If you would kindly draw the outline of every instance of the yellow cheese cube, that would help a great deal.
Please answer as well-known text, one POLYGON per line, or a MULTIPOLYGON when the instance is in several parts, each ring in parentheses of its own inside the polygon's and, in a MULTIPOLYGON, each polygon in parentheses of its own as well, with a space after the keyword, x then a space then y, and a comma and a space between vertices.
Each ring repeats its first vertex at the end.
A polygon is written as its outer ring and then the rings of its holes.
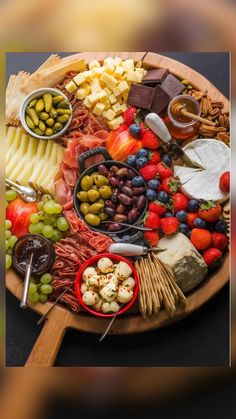
POLYGON ((130 71, 134 70, 134 60, 132 59, 128 59, 124 61, 123 62, 123 66, 126 71, 130 71))
POLYGON ((108 96, 110 97, 109 98, 110 102, 112 105, 117 102, 117 101, 114 95, 112 94, 108 96))
POLYGON ((102 115, 103 111, 104 111, 105 107, 104 103, 98 102, 95 106, 93 110, 93 113, 99 116, 102 115))
POLYGON ((87 70, 87 71, 82 72, 84 73, 80 73, 85 77, 86 81, 91 82, 93 78, 92 77, 91 70, 87 70))
POLYGON ((148 72, 143 68, 136 68, 135 71, 136 73, 142 75, 143 78, 146 74, 148 72))
POLYGON ((120 65, 122 61, 123 60, 119 57, 115 57, 114 61, 114 65, 119 66, 120 66, 120 65))
POLYGON ((118 114, 122 113, 121 105, 118 103, 117 103, 113 105, 112 108, 114 112, 118 115, 118 114))
POLYGON ((108 57, 104 59, 104 64, 109 65, 113 65, 114 63, 114 59, 112 57, 108 57))
POLYGON ((105 106, 105 110, 107 110, 111 108, 111 105, 109 99, 107 99, 107 100, 103 102, 105 106))
POLYGON ((88 97, 89 96, 87 96, 84 101, 83 103, 84 105, 85 106, 90 109, 91 109, 92 105, 88 97))
POLYGON ((77 88, 76 84, 72 81, 71 81, 65 86, 66 89, 69 93, 73 93, 77 88))
POLYGON ((91 91, 94 93, 98 92, 102 90, 102 87, 101 86, 98 78, 94 78, 91 83, 90 85, 91 87, 91 91))
POLYGON ((86 92, 86 95, 89 95, 91 92, 91 88, 89 84, 88 83, 84 83, 82 84, 81 84, 80 88, 84 88, 86 92))
POLYGON ((128 71, 127 74, 126 78, 128 80, 126 81, 137 82, 137 75, 135 71, 128 71))
POLYGON ((102 68, 100 67, 94 67, 91 69, 91 73, 92 77, 100 77, 103 72, 102 68))
POLYGON ((99 97, 97 93, 93 93, 88 96, 87 97, 89 101, 92 106, 96 104, 96 103, 99 99, 99 97))
POLYGON ((77 99, 82 100, 86 97, 86 89, 82 88, 78 89, 78 90, 76 94, 77 99))
POLYGON ((129 90, 127 90, 127 91, 122 93, 122 97, 124 101, 127 101, 129 93, 129 90))
POLYGON ((109 64, 105 66, 104 67, 104 71, 109 74, 112 74, 113 73, 115 69, 114 65, 110 64, 109 64))
POLYGON ((101 81, 103 81, 109 88, 114 89, 115 85, 116 87, 117 81, 113 76, 112 76, 104 72, 101 76, 101 81))
POLYGON ((107 120, 108 119, 110 121, 112 121, 115 117, 116 116, 115 112, 111 109, 110 109, 106 112, 105 116, 107 120))
POLYGON ((118 85, 118 89, 119 87, 120 91, 122 94, 128 91, 129 90, 129 86, 127 82, 125 81, 120 82, 118 85))
POLYGON ((99 93, 99 101, 103 102, 104 101, 108 98, 108 95, 105 90, 101 90, 99 93))
POLYGON ((117 66, 114 72, 114 76, 119 79, 121 79, 124 72, 124 70, 121 66, 117 66))
POLYGON ((122 103, 121 106, 122 112, 124 113, 128 107, 127 107, 126 103, 122 103))
POLYGON ((114 97, 117 97, 121 95, 121 91, 118 85, 117 88, 116 86, 113 90, 113 94, 116 96, 114 97))
POLYGON ((96 60, 92 60, 91 62, 90 60, 89 67, 90 70, 95 67, 100 67, 100 63, 96 60))
POLYGON ((85 82, 86 80, 84 76, 83 77, 82 73, 80 73, 73 78, 73 79, 77 86, 78 86, 85 82))
POLYGON ((112 90, 107 87, 105 87, 104 90, 108 95, 111 95, 112 94, 112 90))
POLYGON ((109 122, 108 123, 109 128, 111 129, 115 129, 119 127, 124 121, 123 117, 121 116, 117 118, 116 118, 109 122))

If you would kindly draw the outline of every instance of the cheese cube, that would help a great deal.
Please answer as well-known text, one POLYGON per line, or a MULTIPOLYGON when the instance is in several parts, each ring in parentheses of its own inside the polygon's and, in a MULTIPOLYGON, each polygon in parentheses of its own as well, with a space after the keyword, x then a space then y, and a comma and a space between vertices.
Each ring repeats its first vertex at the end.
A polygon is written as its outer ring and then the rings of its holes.
POLYGON ((92 77, 100 77, 103 72, 102 68, 100 67, 94 67, 91 69, 91 73, 92 77))
POLYGON ((121 106, 122 112, 124 113, 128 107, 127 107, 126 103, 122 103, 121 106))
POLYGON ((86 97, 86 90, 85 88, 82 88, 78 89, 78 90, 76 94, 77 99, 82 100, 86 97))
POLYGON ((147 71, 143 68, 136 68, 135 70, 137 74, 143 75, 141 76, 144 77, 146 75, 147 71))
POLYGON ((122 94, 128 91, 129 90, 129 86, 127 82, 125 81, 120 82, 118 85, 118 89, 119 87, 120 91, 122 94))
POLYGON ((107 120, 108 119, 110 121, 112 121, 115 117, 116 116, 115 112, 111 109, 110 109, 106 112, 105 116, 107 120))
POLYGON ((65 86, 66 89, 69 93, 73 93, 77 88, 76 84, 72 81, 71 81, 65 86))
POLYGON ((91 83, 90 85, 91 87, 91 91, 94 93, 96 93, 102 90, 102 87, 101 86, 98 78, 94 78, 91 83))
POLYGON ((124 121, 123 117, 121 116, 117 118, 116 118, 109 122, 108 123, 109 128, 111 129, 115 129, 119 127, 124 121))
POLYGON ((84 88, 86 91, 86 95, 89 95, 91 92, 91 88, 89 84, 90 83, 84 83, 82 84, 81 84, 80 88, 84 88))
POLYGON ((117 81, 113 76, 112 76, 106 73, 103 73, 101 76, 101 81, 103 81, 109 88, 114 89, 115 85, 116 87, 117 81))
POLYGON ((114 95, 112 94, 108 96, 111 104, 113 105, 113 104, 117 102, 117 101, 114 95))
POLYGON ((83 73, 80 73, 85 77, 86 81, 91 82, 92 80, 92 75, 90 70, 86 70, 88 71, 84 71, 83 73))
POLYGON ((124 61, 123 62, 123 66, 126 71, 133 71, 134 69, 134 60, 132 59, 128 59, 124 61))
POLYGON ((115 57, 114 61, 114 65, 119 66, 120 66, 120 65, 122 61, 123 60, 119 57, 115 57))
POLYGON ((108 96, 108 95, 105 90, 101 90, 99 93, 99 101, 102 102, 106 100, 107 100, 108 96))
POLYGON ((104 64, 109 65, 114 65, 114 61, 112 57, 108 57, 104 59, 104 64))
POLYGON ((114 76, 119 79, 121 79, 124 72, 124 70, 121 66, 117 66, 114 72, 114 76))
POLYGON ((87 97, 89 101, 92 106, 96 104, 96 103, 99 99, 99 97, 97 93, 93 93, 88 96, 87 97))
POLYGON ((104 90, 108 95, 111 95, 112 94, 112 90, 111 90, 107 87, 105 87, 104 90))
POLYGON ((92 60, 89 64, 89 68, 90 70, 95 67, 100 67, 100 63, 96 60, 92 60))
POLYGON ((122 93, 122 97, 124 101, 127 101, 129 93, 129 90, 127 90, 127 91, 122 93))
POLYGON ((143 76, 139 73, 136 73, 136 83, 142 83, 143 76))
POLYGON ((104 103, 98 102, 94 108, 93 111, 93 113, 99 116, 102 115, 103 111, 104 111, 105 107, 104 103))
POLYGON ((116 86, 113 90, 113 94, 116 96, 114 97, 117 97, 121 95, 121 91, 118 85, 117 88, 116 86))
POLYGON ((112 108, 114 112, 118 115, 118 114, 122 113, 121 105, 118 103, 117 103, 113 105, 112 108))
POLYGON ((103 102, 105 106, 105 110, 107 110, 111 108, 111 105, 109 99, 107 99, 107 100, 103 102))
POLYGON ((85 82, 86 80, 82 73, 80 73, 73 78, 73 79, 77 86, 78 86, 85 82))
POLYGON ((85 106, 90 109, 91 109, 92 105, 90 101, 89 100, 88 96, 87 96, 84 101, 83 104, 85 106))
POLYGON ((128 80, 126 81, 137 82, 137 75, 135 71, 128 71, 127 74, 126 78, 128 80))

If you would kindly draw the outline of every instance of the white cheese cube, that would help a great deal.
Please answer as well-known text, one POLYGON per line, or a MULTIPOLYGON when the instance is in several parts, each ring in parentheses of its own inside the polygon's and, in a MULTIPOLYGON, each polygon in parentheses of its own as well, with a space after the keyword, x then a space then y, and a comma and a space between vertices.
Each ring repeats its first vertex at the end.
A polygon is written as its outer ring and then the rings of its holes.
POLYGON ((119 66, 120 66, 120 65, 122 61, 123 60, 119 57, 115 57, 114 61, 114 65, 119 66))
POLYGON ((92 80, 92 75, 90 70, 86 70, 88 71, 84 71, 83 73, 80 73, 85 77, 86 81, 91 82, 92 80))
POLYGON ((100 91, 99 94, 99 101, 102 102, 107 100, 108 96, 105 90, 104 89, 100 91))
POLYGON ((78 89, 78 90, 76 94, 77 99, 82 100, 86 97, 86 89, 82 88, 78 89))
POLYGON ((109 88, 114 89, 115 85, 116 87, 117 81, 113 76, 112 76, 106 73, 103 73, 101 76, 101 81, 103 81, 109 88))
POLYGON ((136 68, 135 70, 136 74, 138 74, 142 76, 142 78, 146 75, 147 71, 143 68, 136 68))
POLYGON ((114 112, 118 115, 118 114, 122 113, 121 105, 118 103, 117 103, 113 105, 112 108, 114 112))
POLYGON ((123 62, 123 66, 126 71, 133 71, 134 69, 134 60, 132 59, 128 59, 124 61, 123 62))
POLYGON ((122 79, 122 76, 124 72, 124 70, 121 66, 117 66, 114 72, 114 76, 119 79, 122 79))
POLYGON ((113 90, 113 94, 116 96, 114 97, 117 97, 121 95, 121 91, 118 85, 117 88, 116 86, 113 90))
POLYGON ((124 113, 128 107, 127 107, 126 103, 122 103, 121 106, 122 112, 124 113))
POLYGON ((91 69, 91 73, 92 77, 100 77, 103 72, 102 68, 98 67, 94 67, 91 69))
POLYGON ((125 120, 121 117, 117 117, 119 118, 116 118, 109 122, 108 123, 109 128, 113 130, 118 128, 124 121, 125 120))
POLYGON ((99 99, 99 95, 95 93, 90 94, 88 97, 87 97, 89 101, 92 106, 96 104, 99 99))
POLYGON ((90 60, 89 67, 90 70, 95 67, 100 67, 100 63, 96 60, 92 60, 91 62, 90 60))
POLYGON ((126 76, 127 81, 136 82, 137 82, 137 75, 135 71, 128 71, 127 74, 127 78, 126 76))
POLYGON ((65 86, 66 89, 69 93, 73 93, 77 88, 76 84, 72 81, 71 81, 65 86))
POLYGON ((111 108, 111 105, 109 99, 108 98, 103 102, 105 106, 105 110, 107 110, 111 108))
POLYGON ((89 95, 91 92, 91 88, 89 83, 84 83, 80 85, 80 88, 84 88, 86 92, 86 95, 89 95))
POLYGON ((123 81, 119 83, 118 86, 119 89, 123 96, 123 93, 127 92, 129 90, 129 86, 127 82, 125 81, 123 81))
POLYGON ((116 99, 114 95, 112 94, 108 96, 109 98, 110 103, 113 105, 115 103, 116 103, 117 100, 116 99))
POLYGON ((109 109, 106 113, 105 117, 110 121, 112 121, 115 117, 116 116, 115 112, 111 109, 109 109))
POLYGON ((90 109, 91 109, 92 105, 88 97, 89 96, 87 96, 84 101, 83 103, 84 105, 85 106, 90 109))
POLYGON ((98 102, 95 106, 93 110, 93 113, 99 116, 102 115, 102 114, 105 109, 105 104, 100 102, 98 102))
POLYGON ((74 77, 73 80, 75 82, 77 86, 79 86, 86 81, 86 80, 82 73, 80 73, 74 77))
POLYGON ((90 85, 91 87, 91 91, 94 93, 96 93, 102 90, 102 87, 101 86, 98 78, 94 78, 91 83, 90 85))
POLYGON ((114 65, 110 64, 109 64, 105 66, 104 67, 104 71, 109 74, 112 74, 113 73, 115 69, 114 65))
POLYGON ((114 65, 114 59, 112 57, 108 57, 104 59, 104 64, 109 65, 114 65))

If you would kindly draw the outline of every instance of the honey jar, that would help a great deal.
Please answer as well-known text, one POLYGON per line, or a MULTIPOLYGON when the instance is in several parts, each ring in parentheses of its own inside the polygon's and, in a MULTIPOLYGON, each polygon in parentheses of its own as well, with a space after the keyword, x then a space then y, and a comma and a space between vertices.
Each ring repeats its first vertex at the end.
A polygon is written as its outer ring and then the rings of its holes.
POLYGON ((165 121, 167 127, 172 137, 177 140, 185 140, 193 137, 197 135, 199 126, 199 122, 193 119, 191 119, 185 115, 178 113, 173 113, 173 105, 179 104, 187 111, 192 113, 196 115, 200 115, 200 109, 199 102, 189 95, 178 95, 171 100, 168 107, 168 116, 165 121))

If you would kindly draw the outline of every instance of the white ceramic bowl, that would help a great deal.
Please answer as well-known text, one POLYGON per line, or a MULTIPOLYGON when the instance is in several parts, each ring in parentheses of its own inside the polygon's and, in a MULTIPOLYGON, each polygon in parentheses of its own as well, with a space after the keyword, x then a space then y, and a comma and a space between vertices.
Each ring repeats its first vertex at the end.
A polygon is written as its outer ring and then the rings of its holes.
MULTIPOLYGON (((33 91, 25 98, 21 106, 20 111, 20 117, 21 123, 24 129, 32 136, 39 139, 48 140, 54 140, 62 136, 67 130, 71 122, 72 118, 72 113, 68 121, 59 132, 56 133, 51 136, 42 136, 37 134, 32 130, 30 129, 26 123, 25 118, 25 112, 26 108, 31 100, 41 97, 42 95, 46 93, 50 93, 54 96, 62 95, 67 101, 69 99, 60 91, 56 89, 52 88, 41 88, 33 91)), ((72 107, 70 103, 70 109, 72 112, 72 107)))

